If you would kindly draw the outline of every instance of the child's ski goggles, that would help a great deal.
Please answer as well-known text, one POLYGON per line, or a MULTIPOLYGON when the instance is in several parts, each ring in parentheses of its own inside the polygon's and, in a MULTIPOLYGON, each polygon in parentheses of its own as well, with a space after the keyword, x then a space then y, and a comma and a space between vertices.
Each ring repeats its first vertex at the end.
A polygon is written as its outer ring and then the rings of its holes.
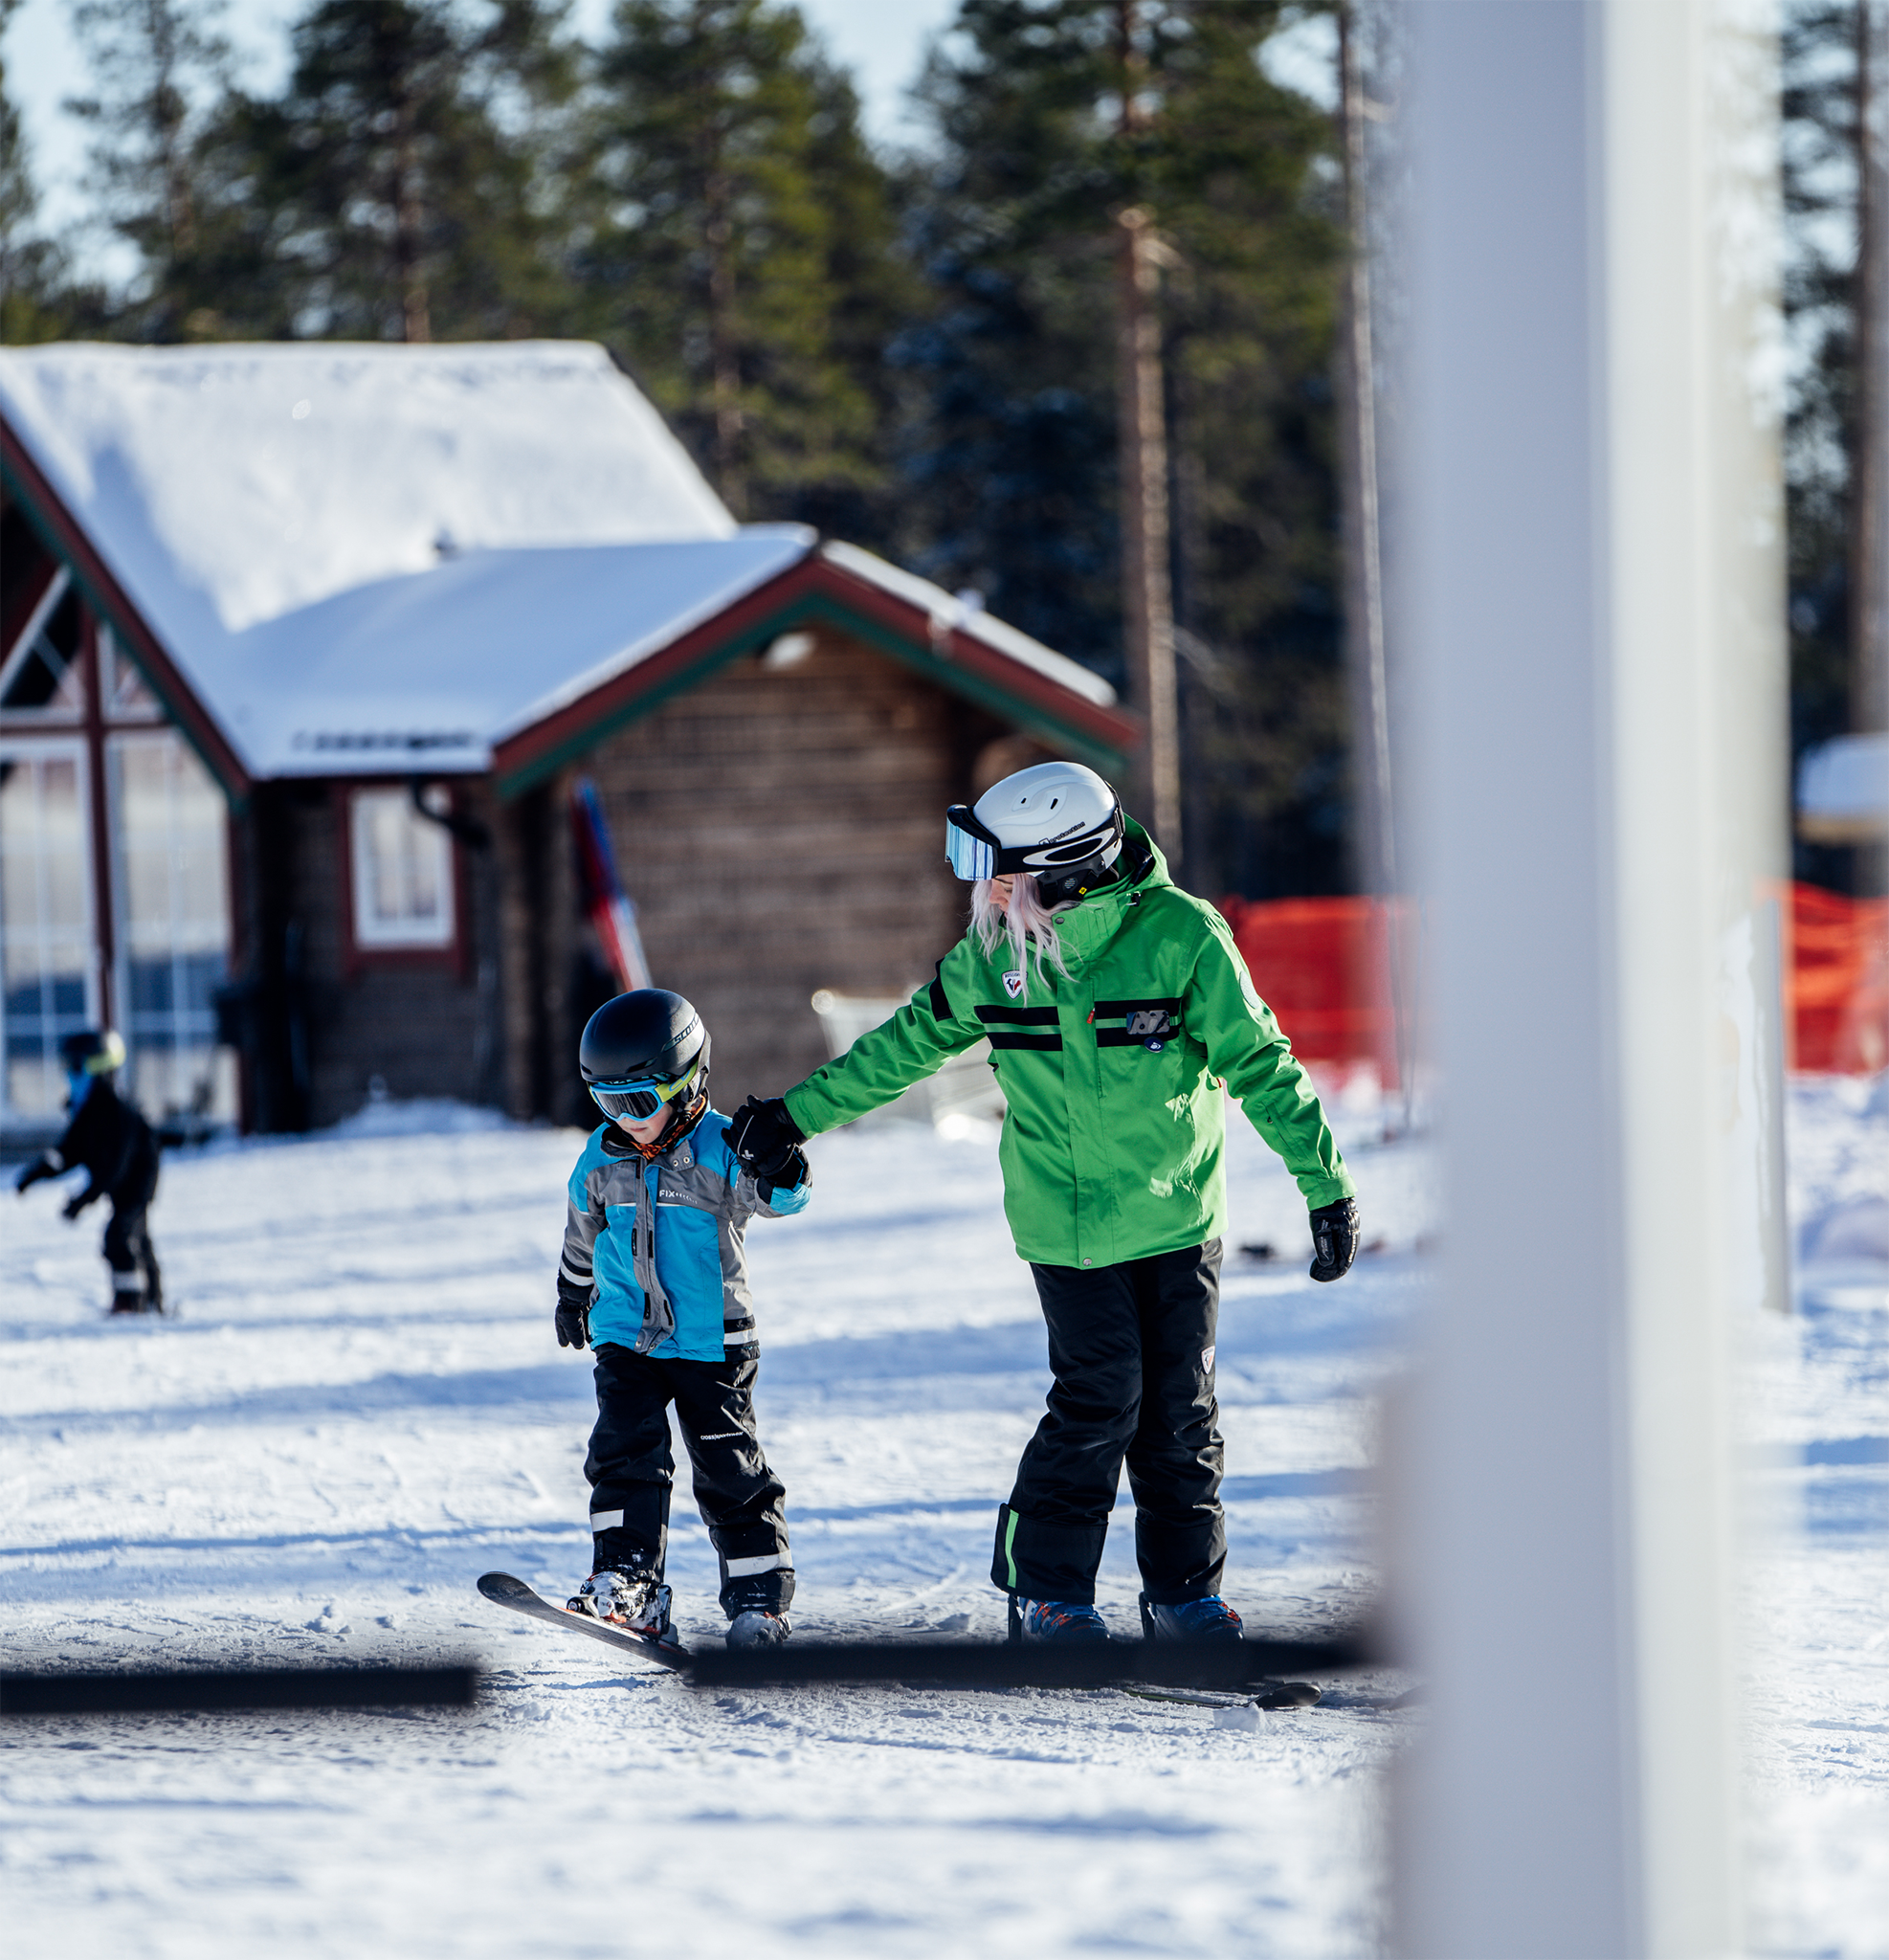
POLYGON ((653 1077, 588 1085, 593 1101, 610 1118, 628 1117, 633 1121, 645 1121, 654 1116, 667 1103, 691 1086, 700 1071, 699 1060, 680 1078, 670 1080, 653 1077))

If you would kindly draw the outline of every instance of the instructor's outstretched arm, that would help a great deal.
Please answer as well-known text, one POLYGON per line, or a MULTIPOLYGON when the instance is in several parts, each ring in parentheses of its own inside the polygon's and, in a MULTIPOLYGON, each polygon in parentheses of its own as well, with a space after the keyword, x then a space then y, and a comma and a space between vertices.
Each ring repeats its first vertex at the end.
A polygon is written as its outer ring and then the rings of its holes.
POLYGON ((845 1054, 815 1071, 782 1098, 787 1114, 805 1138, 817 1135, 882 1106, 978 1040, 987 1032, 973 1012, 971 978, 975 954, 967 939, 941 960, 936 975, 882 1024, 859 1036, 845 1054))
POLYGON ((1328 1281, 1344 1276, 1355 1257, 1360 1231, 1354 1181, 1345 1165, 1315 1090, 1268 1006, 1260 999, 1229 931, 1216 922, 1204 941, 1191 972, 1186 1013, 1187 1026, 1207 1047, 1210 1069, 1226 1082, 1261 1136, 1287 1165, 1307 1203, 1316 1252, 1310 1277, 1328 1281))

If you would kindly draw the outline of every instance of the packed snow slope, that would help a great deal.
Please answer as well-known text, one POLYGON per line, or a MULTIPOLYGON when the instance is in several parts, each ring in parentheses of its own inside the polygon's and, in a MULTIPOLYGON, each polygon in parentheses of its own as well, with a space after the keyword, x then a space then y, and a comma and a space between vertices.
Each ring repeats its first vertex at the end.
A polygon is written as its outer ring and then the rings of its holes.
MULTIPOLYGON (((1041 1953, 1100 1941, 1175 1952, 1367 1953, 1375 1936, 1373 1772, 1407 1717, 1383 1708, 1395 1683, 1347 1684, 1332 1708, 1216 1727, 1214 1713, 1110 1694, 835 1690, 711 1697, 480 1601, 476 1575, 501 1567, 561 1598, 589 1569, 583 1453, 593 1405, 588 1359, 555 1348, 549 1307, 575 1132, 461 1126, 386 1136, 348 1136, 167 1161, 154 1223, 177 1325, 105 1323, 95 1227, 68 1232, 44 1190, 6 1213, 10 1533, 0 1560, 16 1665, 475 1655, 491 1672, 476 1714, 35 1722, 10 1732, 4 1814, 11 1952, 102 1951, 518 1954, 548 1939, 566 1953, 1041 1953)), ((1028 1274, 1008 1242, 989 1132, 950 1140, 903 1125, 839 1135, 816 1147, 814 1201, 798 1220, 756 1222, 750 1236, 762 1330, 761 1433, 789 1487, 801 1638, 887 1633, 1001 1638, 1001 1598, 987 1579, 995 1514, 1046 1389, 1043 1336, 1028 1274)), ((1292 1261, 1233 1258, 1217 1362, 1229 1445, 1234 1597, 1256 1625, 1299 1627, 1349 1618, 1368 1596, 1369 1399, 1420 1276, 1407 1252, 1377 1257, 1342 1287, 1304 1279, 1302 1208, 1256 1139, 1242 1148, 1244 1238, 1275 1237, 1292 1261)), ((715 1558, 683 1488, 669 1558, 685 1639, 719 1638, 715 1558)), ((1395 1158, 1375 1177, 1377 1224, 1415 1236, 1420 1167, 1395 1158)), ((1112 1533, 1103 1601, 1122 1632, 1135 1628, 1131 1526, 1112 1533)))
MULTIPOLYGON (((588 1568, 582 1456, 591 1407, 588 1361, 555 1348, 549 1302, 574 1133, 493 1126, 464 1111, 387 1108, 329 1137, 168 1159, 154 1221, 176 1324, 107 1323, 94 1214, 73 1233, 45 1187, 8 1208, 0 1254, 7 1665, 41 1668, 475 1657, 489 1672, 476 1711, 11 1721, 0 1734, 0 1853, 11 1955, 621 1952, 1032 1955, 1101 1949, 1174 1954, 1367 1955, 1382 1938, 1381 1769, 1417 1723, 1389 1675, 1333 1682, 1323 1707, 1283 1714, 1198 1709, 1106 1692, 939 1693, 919 1687, 708 1695, 478 1600, 475 1576, 502 1567, 559 1597, 588 1568)), ((799 1581, 796 1637, 1001 1637, 1001 1599, 987 1580, 993 1518, 1047 1388, 1040 1320, 1003 1227, 991 1133, 968 1125, 955 1137, 892 1126, 820 1140, 809 1212, 753 1227, 764 1441, 788 1485, 799 1581)), ((1865 1956, 1888 1951, 1889 1728, 1880 1629, 1886 1264, 1870 1262, 1868 1204, 1885 1126, 1848 1083, 1799 1102, 1806 1228, 1837 1248, 1805 1314, 1759 1342, 1761 1481, 1792 1522, 1772 1555, 1754 1838, 1760 1952, 1865 1956)), ((1421 1304, 1433 1205, 1425 1152, 1346 1140, 1377 1249, 1340 1286, 1312 1286, 1297 1193, 1240 1124, 1217 1369, 1228 1453, 1229 1592, 1255 1630, 1308 1630, 1350 1618, 1369 1601, 1373 1404, 1421 1304)), ((682 1475, 669 1557, 685 1638, 719 1637, 715 1563, 682 1475)), ((1132 1538, 1125 1498, 1103 1568, 1102 1608, 1120 1632, 1135 1629, 1132 1538)))

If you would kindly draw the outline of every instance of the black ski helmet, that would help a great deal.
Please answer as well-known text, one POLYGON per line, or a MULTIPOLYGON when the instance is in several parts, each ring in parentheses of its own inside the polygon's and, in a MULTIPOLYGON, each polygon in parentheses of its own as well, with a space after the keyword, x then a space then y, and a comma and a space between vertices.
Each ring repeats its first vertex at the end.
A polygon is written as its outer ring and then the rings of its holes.
MULTIPOLYGON (((580 1067, 584 1082, 594 1091, 609 1085, 646 1082, 672 1084, 689 1080, 690 1100, 705 1094, 711 1037, 693 1005, 678 993, 652 987, 618 995, 597 1010, 587 1023, 580 1041, 580 1067)), ((631 1106, 625 1112, 634 1117, 655 1114, 655 1103, 646 1111, 631 1106)))
POLYGON ((60 1053, 67 1073, 99 1076, 112 1073, 123 1065, 127 1058, 125 1044, 116 1030, 87 1029, 68 1036, 60 1041, 60 1053))

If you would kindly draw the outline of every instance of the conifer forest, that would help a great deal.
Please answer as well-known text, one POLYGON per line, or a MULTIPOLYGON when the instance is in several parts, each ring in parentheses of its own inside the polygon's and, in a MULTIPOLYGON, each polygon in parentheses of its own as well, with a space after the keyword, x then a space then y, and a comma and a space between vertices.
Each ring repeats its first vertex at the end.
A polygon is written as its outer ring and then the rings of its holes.
POLYGON ((1278 0, 967 0, 919 83, 921 143, 888 155, 865 137, 855 87, 789 0, 619 0, 600 39, 580 41, 555 0, 317 0, 296 21, 287 83, 273 97, 244 91, 204 0, 77 0, 95 203, 139 274, 112 291, 76 277, 60 240, 40 234, 14 104, 0 130, 0 278, 7 342, 94 336, 154 343, 251 339, 456 340, 574 336, 602 342, 664 412, 738 517, 798 521, 886 553, 1122 682, 1115 490, 1114 215, 1126 205, 1149 210, 1164 252, 1161 318, 1169 426, 1175 610, 1190 764, 1190 882, 1250 896, 1348 888, 1333 374, 1345 227, 1332 115, 1269 80, 1254 56, 1282 15, 1278 0))
MULTIPOLYGON (((0 341, 461 340, 567 336, 600 341, 665 413, 738 518, 800 521, 890 555, 1127 686, 1119 513, 1115 238, 1122 212, 1144 213, 1155 245, 1188 883, 1251 897, 1344 892, 1373 880, 1358 832, 1345 648, 1344 328, 1351 235, 1342 115, 1270 78, 1257 54, 1272 35, 1332 0, 965 0, 917 82, 913 142, 896 153, 868 139, 855 84, 790 0, 616 0, 604 33, 581 37, 563 0, 314 0, 294 23, 286 81, 272 95, 242 86, 213 0, 70 0, 85 67, 68 107, 90 124, 93 224, 137 270, 109 284, 41 223, 17 106, 0 84, 0 341)), ((1791 0, 1785 11, 1783 102, 1794 752, 1850 724, 1849 463, 1856 438, 1857 0, 1791 0)), ((1395 75, 1378 76, 1377 124, 1392 120, 1395 75)), ((1799 873, 1844 884, 1844 866, 1800 863, 1799 873)), ((1367 28, 1385 7, 1351 0, 1367 28)))

